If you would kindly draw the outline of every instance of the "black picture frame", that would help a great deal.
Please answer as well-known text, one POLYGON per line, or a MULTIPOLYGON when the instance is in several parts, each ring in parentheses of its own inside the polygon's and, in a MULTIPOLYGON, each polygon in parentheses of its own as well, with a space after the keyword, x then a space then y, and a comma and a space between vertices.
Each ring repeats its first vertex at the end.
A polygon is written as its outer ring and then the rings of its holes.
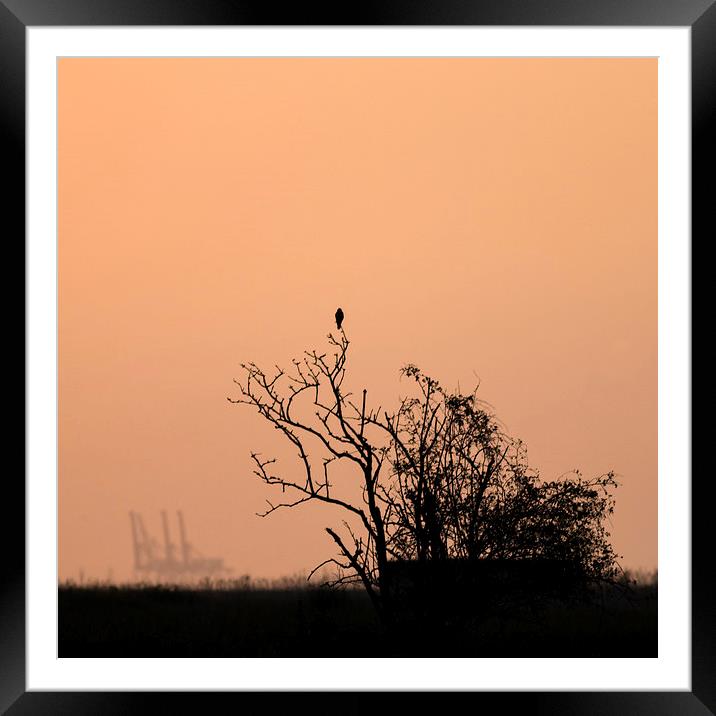
MULTIPOLYGON (((198 25, 350 25, 689 26, 691 30, 692 156, 692 246, 704 244, 716 235, 713 205, 716 195, 713 168, 716 164, 716 153, 708 139, 716 117, 716 0, 397 0, 295 3, 275 0, 28 0, 0 0, 0 162, 8 179, 3 200, 6 238, 25 235, 25 59, 26 29, 33 26, 198 25)), ((713 564, 711 523, 711 479, 708 473, 695 474, 692 483, 692 690, 688 692, 471 692, 471 707, 488 712, 512 707, 535 714, 661 714, 702 715, 716 712, 716 600, 711 592, 709 564, 713 564)), ((245 704, 249 693, 27 692, 25 678, 25 553, 23 549, 25 482, 8 470, 4 484, 4 567, 0 583, 0 708, 11 714, 99 714, 132 713, 144 707, 161 710, 178 707, 219 714, 245 704), (9 521, 10 512, 18 521, 9 521)), ((314 711, 322 708, 314 696, 303 694, 275 694, 263 707, 296 709, 299 699, 314 711)), ((351 713, 364 712, 375 703, 370 693, 361 693, 340 701, 340 711, 351 713)), ((384 694, 381 702, 389 708, 395 694, 384 694)), ((434 695, 423 694, 420 699, 428 706, 434 695)))

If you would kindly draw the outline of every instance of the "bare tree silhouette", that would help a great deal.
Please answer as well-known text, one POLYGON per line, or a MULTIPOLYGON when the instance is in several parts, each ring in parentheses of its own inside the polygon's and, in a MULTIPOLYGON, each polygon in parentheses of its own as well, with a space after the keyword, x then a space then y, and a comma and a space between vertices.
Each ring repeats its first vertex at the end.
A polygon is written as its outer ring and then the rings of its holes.
POLYGON ((330 526, 325 529, 339 549, 339 557, 325 560, 313 570, 312 574, 325 565, 332 563, 340 569, 333 585, 361 582, 381 616, 389 621, 390 604, 386 565, 389 549, 386 520, 390 520, 391 504, 382 504, 378 486, 387 453, 387 446, 372 443, 367 432, 368 426, 379 424, 377 411, 368 411, 366 404, 367 390, 363 390, 360 405, 353 402, 351 394, 343 390, 349 341, 342 330, 339 336, 328 335, 329 344, 334 350, 333 355, 306 350, 302 359, 294 359, 292 370, 286 371, 278 367, 270 375, 253 363, 242 364, 245 379, 233 381, 240 387, 241 397, 237 399, 228 398, 231 402, 251 405, 296 448, 302 471, 301 479, 282 478, 274 473, 275 459, 266 459, 252 452, 256 475, 269 485, 280 487, 282 494, 289 493, 290 499, 270 504, 263 517, 281 508, 296 507, 311 500, 327 503, 343 510, 359 525, 360 532, 346 520, 343 535, 330 526), (339 463, 348 463, 356 473, 362 487, 362 505, 343 500, 331 479, 332 469, 339 463))

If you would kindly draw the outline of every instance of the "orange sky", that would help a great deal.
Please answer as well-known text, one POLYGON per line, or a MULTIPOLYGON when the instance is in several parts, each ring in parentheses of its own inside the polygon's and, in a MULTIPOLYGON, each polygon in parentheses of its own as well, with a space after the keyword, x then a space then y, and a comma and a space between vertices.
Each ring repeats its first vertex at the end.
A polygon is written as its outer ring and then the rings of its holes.
POLYGON ((59 577, 130 578, 132 561, 128 510, 142 511, 147 526, 160 538, 159 509, 184 510, 190 541, 207 556, 223 556, 237 574, 273 577, 307 570, 334 553, 323 526, 340 525, 340 516, 320 506, 257 517, 271 491, 251 475, 250 450, 289 457, 276 434, 248 408, 227 403, 241 361, 284 363, 307 348, 323 348, 338 304, 346 313, 352 380, 388 408, 408 387, 398 379, 401 365, 414 362, 449 388, 469 389, 479 376, 481 397, 490 402, 512 435, 525 440, 531 464, 549 479, 577 467, 588 477, 614 468, 620 479, 611 534, 626 567, 655 568, 657 557, 657 60, 653 59, 125 59, 63 59, 59 61, 59 577))

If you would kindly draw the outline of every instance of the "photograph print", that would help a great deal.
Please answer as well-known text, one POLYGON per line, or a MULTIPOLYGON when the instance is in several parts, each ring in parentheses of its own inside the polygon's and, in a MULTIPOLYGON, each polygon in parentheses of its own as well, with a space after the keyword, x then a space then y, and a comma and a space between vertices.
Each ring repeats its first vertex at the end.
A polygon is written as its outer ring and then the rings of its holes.
POLYGON ((67 657, 657 657, 657 58, 240 57, 218 58, 63 57, 58 60, 58 656, 67 657))

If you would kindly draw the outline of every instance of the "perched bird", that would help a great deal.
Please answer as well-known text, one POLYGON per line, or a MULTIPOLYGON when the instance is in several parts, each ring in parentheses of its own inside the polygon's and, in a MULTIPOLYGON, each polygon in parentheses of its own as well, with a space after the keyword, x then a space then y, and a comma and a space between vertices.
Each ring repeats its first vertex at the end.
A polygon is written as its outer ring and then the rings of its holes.
POLYGON ((341 328, 342 322, 344 318, 344 314, 341 308, 339 307, 336 312, 335 315, 336 324, 338 329, 340 330, 341 328))

